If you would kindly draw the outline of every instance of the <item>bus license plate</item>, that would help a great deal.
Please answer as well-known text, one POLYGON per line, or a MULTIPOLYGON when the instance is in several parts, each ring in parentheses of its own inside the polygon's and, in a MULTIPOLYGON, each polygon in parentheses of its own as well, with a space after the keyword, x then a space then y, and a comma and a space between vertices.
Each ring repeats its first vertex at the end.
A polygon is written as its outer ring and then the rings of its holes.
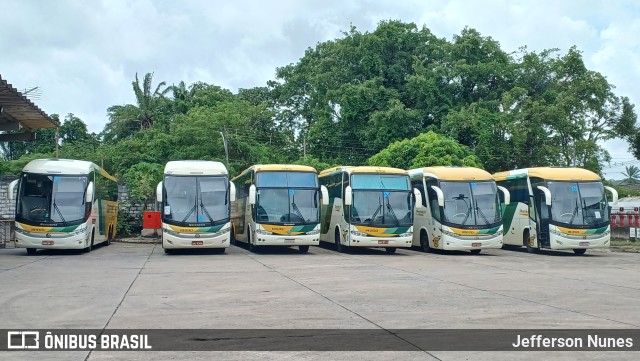
POLYGON ((286 244, 290 244, 295 243, 295 239, 284 239, 284 243, 286 244))
POLYGON ((378 240, 378 244, 387 244, 390 242, 387 240, 378 240))
POLYGON ((42 245, 54 245, 54 241, 50 240, 43 240, 42 243, 42 245))
POLYGON ((481 247, 481 243, 479 242, 475 242, 477 243, 472 243, 472 245, 470 246, 475 247, 481 247))
POLYGON ((191 244, 194 245, 203 245, 203 241, 192 241, 191 244))
POLYGON ((581 242, 580 241, 579 246, 589 246, 590 244, 590 242, 581 242))

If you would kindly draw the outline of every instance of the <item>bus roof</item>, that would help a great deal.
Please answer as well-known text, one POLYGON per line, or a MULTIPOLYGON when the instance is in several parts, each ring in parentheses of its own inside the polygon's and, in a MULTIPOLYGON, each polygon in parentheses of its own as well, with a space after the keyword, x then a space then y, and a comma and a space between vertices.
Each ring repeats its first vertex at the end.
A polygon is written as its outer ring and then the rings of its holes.
POLYGON ((535 167, 499 172, 494 174, 495 181, 525 177, 537 177, 549 180, 568 181, 600 181, 601 179, 596 173, 582 168, 572 167, 535 167))
POLYGON ((26 173, 49 174, 88 174, 95 170, 99 171, 103 176, 111 180, 116 181, 116 178, 107 173, 104 169, 91 162, 87 161, 67 159, 58 159, 53 158, 49 159, 38 159, 30 161, 23 169, 22 171, 26 173))
POLYGON ((437 179, 454 181, 477 180, 493 180, 493 176, 486 171, 475 167, 459 166, 436 166, 432 167, 427 167, 412 169, 408 171, 410 175, 431 176, 437 179))
POLYGON ((291 164, 258 164, 250 167, 241 172, 241 173, 232 179, 234 180, 242 176, 249 171, 254 170, 255 172, 268 171, 283 171, 306 172, 310 172, 317 173, 316 169, 312 167, 308 166, 291 164))
POLYGON ((215 161, 193 160, 183 160, 179 161, 171 161, 166 163, 164 170, 164 174, 181 175, 227 175, 228 173, 226 167, 220 162, 215 161))
POLYGON ((319 175, 320 177, 328 175, 337 172, 345 172, 349 174, 361 173, 384 174, 399 174, 406 175, 407 171, 402 169, 389 167, 367 166, 339 166, 331 168, 322 171, 319 175))

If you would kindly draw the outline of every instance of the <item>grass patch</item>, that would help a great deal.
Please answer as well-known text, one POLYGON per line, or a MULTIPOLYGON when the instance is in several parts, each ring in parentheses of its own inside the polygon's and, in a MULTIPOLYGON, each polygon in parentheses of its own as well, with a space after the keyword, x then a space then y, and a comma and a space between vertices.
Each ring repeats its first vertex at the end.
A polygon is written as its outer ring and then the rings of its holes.
POLYGON ((617 240, 611 240, 611 247, 614 248, 618 248, 624 250, 635 251, 633 250, 640 252, 640 241, 617 240))

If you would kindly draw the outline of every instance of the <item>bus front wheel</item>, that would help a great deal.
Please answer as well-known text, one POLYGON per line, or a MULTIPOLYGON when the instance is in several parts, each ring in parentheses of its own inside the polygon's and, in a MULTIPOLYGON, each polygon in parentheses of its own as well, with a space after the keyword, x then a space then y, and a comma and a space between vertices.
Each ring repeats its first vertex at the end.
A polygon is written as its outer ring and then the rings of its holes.
POLYGON ((309 245, 302 245, 297 248, 299 248, 299 252, 302 253, 307 253, 309 249, 309 245))
POLYGON ((386 247, 385 250, 388 254, 394 254, 396 251, 396 247, 386 247))
POLYGON ((523 241, 523 245, 525 246, 528 253, 534 253, 538 250, 531 245, 530 234, 528 230, 524 232, 523 241))
POLYGON ((431 252, 431 249, 427 235, 425 231, 421 231, 420 237, 420 241, 421 249, 423 252, 427 253, 431 252))
POLYGON ((585 254, 586 250, 587 249, 573 249, 574 253, 577 255, 581 255, 585 254))
POLYGON ((248 237, 249 251, 252 252, 258 252, 259 246, 253 243, 252 240, 253 237, 251 237, 251 230, 249 230, 248 237))
POLYGON ((30 255, 35 255, 37 251, 37 249, 35 248, 27 248, 26 251, 27 249, 27 254, 30 255))
POLYGON ((474 254, 479 254, 481 253, 481 249, 473 249, 469 251, 471 252, 469 253, 474 254))
POLYGON ((86 253, 91 252, 92 248, 93 250, 94 242, 94 231, 92 231, 91 240, 89 246, 83 249, 84 252, 86 253))
POLYGON ((340 233, 338 228, 336 228, 335 233, 335 237, 334 235, 335 240, 336 250, 339 252, 343 252, 345 251, 345 247, 343 246, 341 242, 341 238, 340 233))

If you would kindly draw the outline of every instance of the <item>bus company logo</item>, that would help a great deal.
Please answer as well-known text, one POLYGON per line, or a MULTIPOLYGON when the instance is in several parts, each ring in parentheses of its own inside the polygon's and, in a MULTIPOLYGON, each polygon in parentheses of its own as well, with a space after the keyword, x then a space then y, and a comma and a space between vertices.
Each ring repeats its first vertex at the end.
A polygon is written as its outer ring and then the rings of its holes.
POLYGON ((51 234, 49 233, 47 233, 46 236, 46 238, 51 238, 51 234))
POLYGON ((7 349, 39 349, 39 342, 40 336, 39 331, 7 331, 7 349))

